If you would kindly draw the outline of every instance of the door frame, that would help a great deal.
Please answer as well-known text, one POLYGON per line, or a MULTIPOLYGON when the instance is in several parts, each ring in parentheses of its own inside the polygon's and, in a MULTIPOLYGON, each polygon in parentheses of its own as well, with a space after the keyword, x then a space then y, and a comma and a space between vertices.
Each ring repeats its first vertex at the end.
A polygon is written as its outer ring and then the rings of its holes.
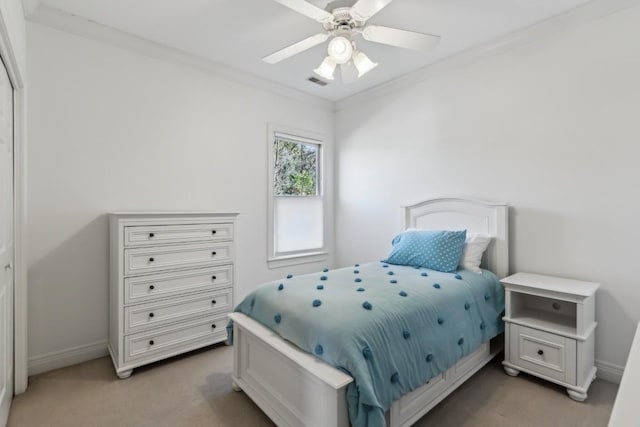
POLYGON ((25 233, 26 223, 26 99, 25 70, 20 67, 7 24, 5 12, 0 11, 0 53, 14 89, 14 145, 13 150, 14 160, 14 323, 14 394, 19 394, 26 391, 28 379, 27 326, 27 275, 25 233))

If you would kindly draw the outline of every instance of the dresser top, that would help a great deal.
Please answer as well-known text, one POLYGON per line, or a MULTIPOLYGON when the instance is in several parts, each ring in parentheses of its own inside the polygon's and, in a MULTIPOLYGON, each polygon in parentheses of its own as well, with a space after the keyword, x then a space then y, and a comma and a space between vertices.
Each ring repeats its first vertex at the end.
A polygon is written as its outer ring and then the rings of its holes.
POLYGON ((125 211, 121 212, 113 212, 109 213, 110 216, 125 217, 135 218, 139 217, 160 216, 168 217, 181 216, 203 216, 226 217, 234 217, 239 215, 239 213, 210 211, 125 211))
POLYGON ((528 273, 517 273, 500 280, 505 286, 512 285, 534 289, 568 294, 585 297, 589 297, 596 292, 600 285, 597 283, 583 281, 528 273))

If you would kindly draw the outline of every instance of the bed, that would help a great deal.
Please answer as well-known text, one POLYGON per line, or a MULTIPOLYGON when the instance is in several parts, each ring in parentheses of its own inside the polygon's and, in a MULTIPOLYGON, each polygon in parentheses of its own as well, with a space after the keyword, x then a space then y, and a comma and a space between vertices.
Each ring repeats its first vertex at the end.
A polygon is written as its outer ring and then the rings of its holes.
MULTIPOLYGON (((354 416, 354 409, 364 414, 374 407, 369 424, 396 426, 407 426, 412 424, 494 357, 501 349, 501 339, 488 340, 499 331, 486 335, 484 321, 470 334, 465 335, 436 354, 435 362, 445 355, 458 354, 442 362, 445 368, 431 368, 433 355, 428 353, 420 374, 423 378, 418 384, 401 370, 407 365, 386 354, 377 352, 383 347, 373 347, 379 364, 361 368, 362 363, 356 362, 335 368, 322 360, 333 362, 331 352, 334 333, 329 340, 325 330, 324 341, 312 335, 316 328, 309 328, 309 337, 283 334, 299 345, 283 339, 277 332, 282 320, 279 312, 270 320, 256 313, 251 315, 260 319, 263 324, 240 312, 231 313, 234 348, 233 385, 236 390, 242 390, 279 426, 350 426, 349 408, 360 426, 367 424, 360 415, 354 416), (377 393, 393 399, 388 405, 368 406, 365 399, 368 389, 362 375, 391 366, 398 367, 396 372, 385 370, 382 376, 390 381, 383 389, 376 381, 371 381, 377 393), (358 405, 354 407, 354 394, 357 390, 358 405), (380 407, 390 408, 380 416, 380 407)), ((303 283, 318 282, 318 299, 306 309, 310 312, 335 302, 323 288, 338 279, 353 291, 347 298, 357 294, 363 306, 353 310, 359 317, 378 308, 377 302, 381 298, 395 298, 404 304, 411 298, 400 298, 421 293, 420 289, 406 280, 430 279, 428 292, 436 299, 459 286, 446 282, 457 280, 471 291, 476 288, 465 283, 475 280, 474 273, 463 271, 445 278, 430 270, 422 271, 377 262, 298 278, 303 283), (380 277, 386 277, 391 284, 384 289, 374 283, 380 277), (369 291, 394 293, 378 295, 378 300, 369 291), (346 277, 355 277, 347 282, 346 277)), ((483 266, 500 278, 508 274, 508 210, 506 204, 447 198, 428 200, 405 208, 405 228, 440 230, 466 230, 471 233, 490 234, 493 239, 483 258, 483 266)), ((470 316, 481 308, 485 317, 499 309, 498 305, 487 307, 498 294, 482 290, 479 295, 469 297, 462 313, 470 316)), ((284 280, 267 284, 255 291, 271 295, 272 301, 296 288, 284 280)), ((317 325, 330 324, 331 318, 338 317, 338 312, 328 315, 318 319, 317 325)), ((414 329, 410 326, 399 330, 408 344, 414 329)), ((252 312, 255 296, 244 300, 245 312, 252 312)), ((420 339, 420 346, 428 345, 432 335, 437 335, 435 326, 432 333, 420 339)), ((365 360, 369 348, 358 341, 354 348, 361 349, 365 360)), ((339 345, 347 353, 351 342, 348 338, 339 345)), ((445 319, 437 316, 431 320, 441 325, 445 319)), ((271 301, 265 299, 256 304, 261 308, 271 301)), ((358 328, 358 317, 348 327, 358 328)), ((453 324, 465 323, 452 317, 453 324)), ((386 334, 381 341, 392 340, 386 334)), ((403 340, 394 332, 393 339, 403 340)), ((396 325, 382 329, 396 330, 396 325)), ((395 348, 402 344, 388 342, 395 348)), ((481 276, 494 276, 488 271, 481 276)))

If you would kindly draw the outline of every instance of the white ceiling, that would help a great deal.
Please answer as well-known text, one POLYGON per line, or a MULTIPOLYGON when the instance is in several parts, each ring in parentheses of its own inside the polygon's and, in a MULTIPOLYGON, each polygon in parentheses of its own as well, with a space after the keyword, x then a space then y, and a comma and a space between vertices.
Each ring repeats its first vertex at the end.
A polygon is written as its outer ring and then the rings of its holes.
MULTIPOLYGON (((40 3, 167 46, 312 94, 335 101, 376 86, 470 48, 490 41, 588 2, 590 0, 395 0, 368 22, 375 24, 440 35, 443 39, 433 52, 417 52, 368 42, 359 37, 356 41, 359 49, 381 65, 355 83, 343 84, 338 77, 326 87, 320 87, 306 80, 326 55, 326 45, 321 45, 275 65, 264 64, 262 57, 320 31, 321 25, 271 0, 41 0, 40 3)), ((338 0, 331 3, 327 9, 339 6, 351 6, 356 0, 338 0)), ((310 0, 319 5, 327 0, 310 0)))

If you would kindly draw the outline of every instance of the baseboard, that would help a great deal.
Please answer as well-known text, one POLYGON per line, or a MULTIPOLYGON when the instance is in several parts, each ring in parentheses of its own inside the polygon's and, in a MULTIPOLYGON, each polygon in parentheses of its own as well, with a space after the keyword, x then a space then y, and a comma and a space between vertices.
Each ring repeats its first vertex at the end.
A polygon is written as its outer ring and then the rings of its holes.
MULTIPOLYGON (((105 340, 93 343, 29 358, 28 371, 29 376, 69 366, 102 357, 108 356, 107 341, 105 340)), ((598 370, 597 375, 599 379, 617 384, 620 384, 624 370, 624 367, 599 360, 595 360, 595 364, 598 370)))
POLYGON ((610 382, 617 384, 620 384, 625 367, 598 360, 596 360, 595 365, 597 369, 597 378, 610 382))
POLYGON ((45 354, 29 358, 28 365, 28 374, 29 376, 73 365, 108 355, 107 344, 107 340, 102 340, 97 342, 45 354))

